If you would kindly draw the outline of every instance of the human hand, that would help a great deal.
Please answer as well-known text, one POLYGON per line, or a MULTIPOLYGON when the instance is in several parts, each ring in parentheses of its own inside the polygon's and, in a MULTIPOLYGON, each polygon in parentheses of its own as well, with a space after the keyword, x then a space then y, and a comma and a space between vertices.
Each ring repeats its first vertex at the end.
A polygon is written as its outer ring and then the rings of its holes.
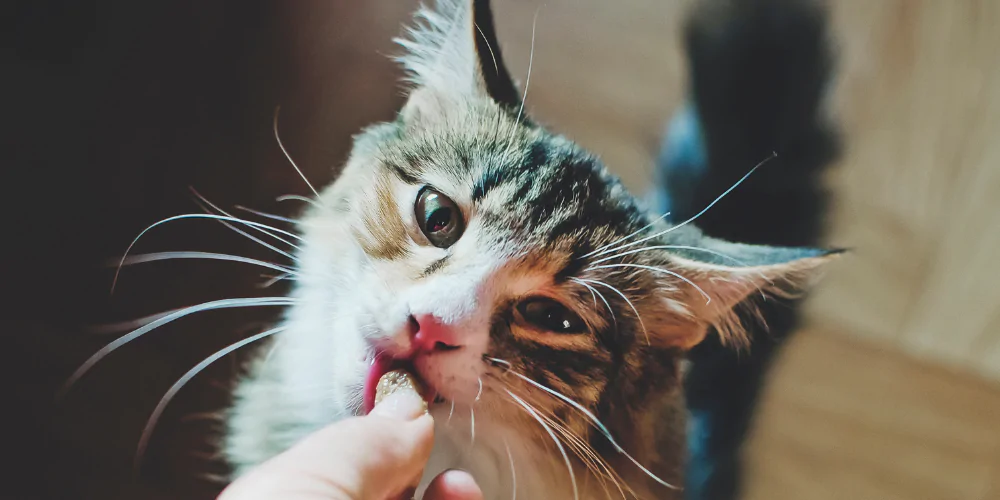
MULTIPOLYGON (((349 418, 333 424, 309 436, 286 452, 266 462, 237 480, 222 493, 218 500, 248 500, 277 499, 302 500, 410 500, 430 455, 433 442, 434 424, 423 400, 412 386, 403 386, 387 396, 366 416, 349 418)), ((482 500, 482 493, 470 475, 462 471, 447 471, 434 479, 425 493, 424 500, 482 500)))

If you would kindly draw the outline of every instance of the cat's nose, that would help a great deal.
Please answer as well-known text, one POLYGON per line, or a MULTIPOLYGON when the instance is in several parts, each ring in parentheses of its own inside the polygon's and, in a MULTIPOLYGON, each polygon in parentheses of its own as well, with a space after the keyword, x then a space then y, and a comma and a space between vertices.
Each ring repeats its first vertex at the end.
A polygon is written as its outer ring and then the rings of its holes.
POLYGON ((423 314, 410 317, 412 342, 416 350, 427 352, 438 351, 449 351, 461 348, 461 342, 458 331, 432 314, 423 314))

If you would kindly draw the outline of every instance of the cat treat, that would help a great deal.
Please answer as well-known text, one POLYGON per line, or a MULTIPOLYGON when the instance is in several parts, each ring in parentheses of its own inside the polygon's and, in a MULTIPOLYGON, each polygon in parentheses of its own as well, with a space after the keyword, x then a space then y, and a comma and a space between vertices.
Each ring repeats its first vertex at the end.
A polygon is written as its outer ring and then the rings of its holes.
POLYGON ((421 398, 426 408, 426 401, 423 396, 424 395, 423 388, 414 375, 404 370, 394 370, 386 373, 379 379, 376 389, 375 400, 376 405, 389 395, 401 390, 409 389, 415 391, 421 398))

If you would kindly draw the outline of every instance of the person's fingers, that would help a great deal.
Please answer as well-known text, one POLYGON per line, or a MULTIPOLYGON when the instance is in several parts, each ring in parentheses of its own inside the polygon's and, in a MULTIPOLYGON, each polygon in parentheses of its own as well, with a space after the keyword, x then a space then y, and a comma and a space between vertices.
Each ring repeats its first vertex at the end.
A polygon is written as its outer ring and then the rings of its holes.
POLYGON ((424 500, 483 500, 483 493, 474 480, 471 475, 464 471, 458 470, 449 470, 439 475, 431 482, 426 491, 424 496, 424 500))
POLYGON ((286 452, 265 463, 236 482, 219 497, 225 500, 246 500, 280 498, 300 500, 382 500, 394 498, 418 483, 433 444, 433 420, 426 412, 426 405, 417 393, 412 388, 397 391, 378 403, 369 416, 349 418, 333 424, 309 436, 286 452))

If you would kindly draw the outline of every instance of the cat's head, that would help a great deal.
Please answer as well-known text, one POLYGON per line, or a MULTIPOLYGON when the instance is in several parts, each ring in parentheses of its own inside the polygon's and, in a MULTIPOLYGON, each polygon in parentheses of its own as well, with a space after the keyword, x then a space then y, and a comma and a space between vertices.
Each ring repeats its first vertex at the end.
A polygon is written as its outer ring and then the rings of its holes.
POLYGON ((672 225, 646 212, 594 156, 567 139, 547 131, 524 116, 520 94, 503 65, 487 2, 448 1, 418 15, 418 24, 401 43, 409 52, 401 58, 413 87, 396 121, 373 126, 358 136, 347 167, 303 221, 305 240, 297 295, 304 301, 297 321, 306 321, 313 335, 331 336, 330 375, 350 393, 350 409, 360 413, 367 377, 397 365, 411 366, 443 405, 481 405, 493 415, 519 414, 518 397, 536 406, 553 408, 566 405, 525 379, 555 391, 594 411, 600 407, 642 408, 651 393, 676 389, 678 355, 701 341, 713 325, 729 340, 740 340, 732 309, 752 295, 796 290, 829 255, 821 250, 760 247, 729 243, 705 237, 691 224, 672 225))

